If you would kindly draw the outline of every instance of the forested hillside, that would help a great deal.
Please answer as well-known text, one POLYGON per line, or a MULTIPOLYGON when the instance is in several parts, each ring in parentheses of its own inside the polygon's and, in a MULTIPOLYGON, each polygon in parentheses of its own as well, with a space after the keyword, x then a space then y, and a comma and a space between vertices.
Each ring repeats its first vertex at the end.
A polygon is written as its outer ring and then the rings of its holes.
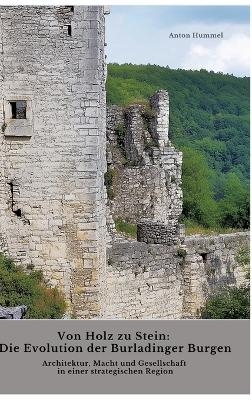
POLYGON ((208 227, 217 227, 248 228, 249 220, 249 78, 240 78, 220 73, 208 72, 204 70, 197 71, 174 70, 154 65, 108 64, 107 97, 107 103, 125 105, 145 101, 158 89, 167 89, 170 96, 170 138, 175 146, 183 151, 183 182, 184 202, 183 219, 187 224, 196 223, 208 227))

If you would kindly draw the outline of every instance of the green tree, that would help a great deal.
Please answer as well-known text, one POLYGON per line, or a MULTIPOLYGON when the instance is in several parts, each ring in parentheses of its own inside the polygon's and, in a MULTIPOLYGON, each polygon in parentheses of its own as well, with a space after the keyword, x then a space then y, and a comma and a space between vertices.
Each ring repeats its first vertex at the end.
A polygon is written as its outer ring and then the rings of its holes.
POLYGON ((183 216, 187 219, 196 221, 203 226, 210 227, 216 225, 218 220, 218 208, 216 203, 213 198, 213 192, 210 183, 210 176, 211 172, 202 154, 195 150, 188 148, 183 148, 183 159, 182 182, 182 187, 184 195, 183 202, 183 216))
POLYGON ((246 229, 249 227, 249 194, 248 190, 244 184, 242 184, 238 177, 235 173, 229 173, 226 177, 226 179, 223 190, 224 195, 221 201, 219 202, 221 215, 221 223, 223 226, 236 227, 246 229))
MULTIPOLYGON (((126 105, 132 102, 145 101, 158 89, 167 89, 170 97, 170 137, 173 143, 178 149, 189 148, 193 151, 198 150, 197 154, 203 157, 204 168, 202 174, 192 171, 196 178, 196 183, 193 182, 193 175, 189 176, 189 168, 187 164, 184 168, 184 197, 186 201, 184 208, 184 214, 188 218, 193 218, 194 222, 210 226, 217 224, 238 229, 248 226, 248 211, 249 207, 248 194, 249 172, 249 122, 250 117, 249 102, 249 78, 239 78, 234 76, 211 72, 205 70, 197 71, 174 70, 154 65, 108 64, 107 97, 108 104, 126 105), (241 198, 238 202, 228 198, 225 189, 225 183, 230 173, 235 173, 241 184, 232 186, 236 193, 241 198), (203 195, 200 205, 199 192, 203 195), (189 194, 193 199, 189 200, 189 194)), ((189 157, 184 153, 184 164, 189 157)))

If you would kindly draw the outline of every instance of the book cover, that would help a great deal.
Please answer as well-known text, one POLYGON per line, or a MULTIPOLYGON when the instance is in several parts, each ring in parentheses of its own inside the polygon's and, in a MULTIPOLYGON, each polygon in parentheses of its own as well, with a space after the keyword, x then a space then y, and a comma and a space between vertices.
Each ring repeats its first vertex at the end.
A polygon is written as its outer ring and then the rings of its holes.
POLYGON ((143 5, 58 5, 0 5, 0 88, 1 92, 0 125, 0 345, 1 394, 89 394, 249 394, 249 72, 249 6, 143 5))

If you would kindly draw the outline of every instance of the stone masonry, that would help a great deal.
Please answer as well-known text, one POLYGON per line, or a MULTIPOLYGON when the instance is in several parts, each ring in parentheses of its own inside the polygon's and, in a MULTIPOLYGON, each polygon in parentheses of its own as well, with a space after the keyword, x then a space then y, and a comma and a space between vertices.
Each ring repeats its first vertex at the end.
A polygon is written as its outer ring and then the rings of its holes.
POLYGON ((104 18, 105 8, 101 6, 60 6, 54 7, 0 6, 0 88, 2 104, 0 110, 0 245, 15 261, 24 265, 33 265, 35 269, 41 269, 51 285, 59 287, 64 293, 73 311, 78 318, 95 318, 102 314, 103 283, 101 278, 106 264, 106 193, 104 187, 104 174, 106 170, 105 101, 105 87, 106 71, 104 59, 104 18))
POLYGON ((155 112, 155 118, 151 122, 150 127, 152 135, 157 141, 159 149, 164 149, 164 147, 168 147, 169 143, 169 135, 168 137, 169 129, 169 97, 168 92, 164 91, 165 90, 160 90, 153 95, 150 99, 150 104, 152 108, 155 112))
POLYGON ((160 90, 151 97, 150 104, 146 106, 138 105, 132 105, 124 109, 112 106, 107 109, 107 136, 108 170, 112 171, 113 177, 113 196, 110 200, 111 213, 115 219, 123 219, 130 222, 138 222, 138 240, 150 243, 174 243, 178 240, 180 227, 178 221, 182 208, 181 172, 182 160, 182 153, 174 149, 169 139, 169 97, 166 91, 160 90), (158 227, 154 238, 154 230, 158 227), (165 233, 165 239, 161 231, 165 233))
POLYGON ((183 245, 148 244, 135 241, 114 242, 108 253, 107 281, 106 318, 131 319, 169 319, 198 318, 208 296, 224 285, 233 286, 238 286, 247 282, 246 275, 248 266, 240 265, 238 261, 239 252, 249 247, 249 236, 248 232, 216 236, 201 236, 187 237, 183 245))

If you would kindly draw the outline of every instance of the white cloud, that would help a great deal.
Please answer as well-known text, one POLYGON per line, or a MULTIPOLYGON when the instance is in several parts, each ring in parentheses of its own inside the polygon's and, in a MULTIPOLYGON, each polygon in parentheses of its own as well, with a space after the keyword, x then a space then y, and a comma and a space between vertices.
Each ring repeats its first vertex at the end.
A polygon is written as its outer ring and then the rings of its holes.
POLYGON ((249 75, 249 24, 227 23, 196 23, 178 24, 175 20, 172 25, 168 23, 166 27, 158 24, 158 21, 148 22, 144 19, 136 21, 126 18, 122 13, 116 16, 116 21, 108 25, 108 58, 109 62, 144 64, 150 63, 164 66, 168 65, 172 68, 195 69, 203 69, 212 70, 216 72, 232 73, 237 76, 249 75), (218 33, 223 32, 225 38, 221 39, 173 39, 169 38, 170 32, 177 33, 190 33, 194 32, 203 33, 218 33))
POLYGON ((199 45, 197 44, 191 44, 185 55, 185 59, 182 65, 182 68, 189 69, 199 69, 203 68, 207 70, 212 70, 216 72, 232 73, 236 75, 249 75, 249 35, 244 33, 234 33, 229 38, 213 44, 208 42, 199 45))
POLYGON ((210 50, 208 48, 201 45, 195 45, 191 47, 190 55, 195 56, 202 57, 209 56, 210 52, 210 50))

